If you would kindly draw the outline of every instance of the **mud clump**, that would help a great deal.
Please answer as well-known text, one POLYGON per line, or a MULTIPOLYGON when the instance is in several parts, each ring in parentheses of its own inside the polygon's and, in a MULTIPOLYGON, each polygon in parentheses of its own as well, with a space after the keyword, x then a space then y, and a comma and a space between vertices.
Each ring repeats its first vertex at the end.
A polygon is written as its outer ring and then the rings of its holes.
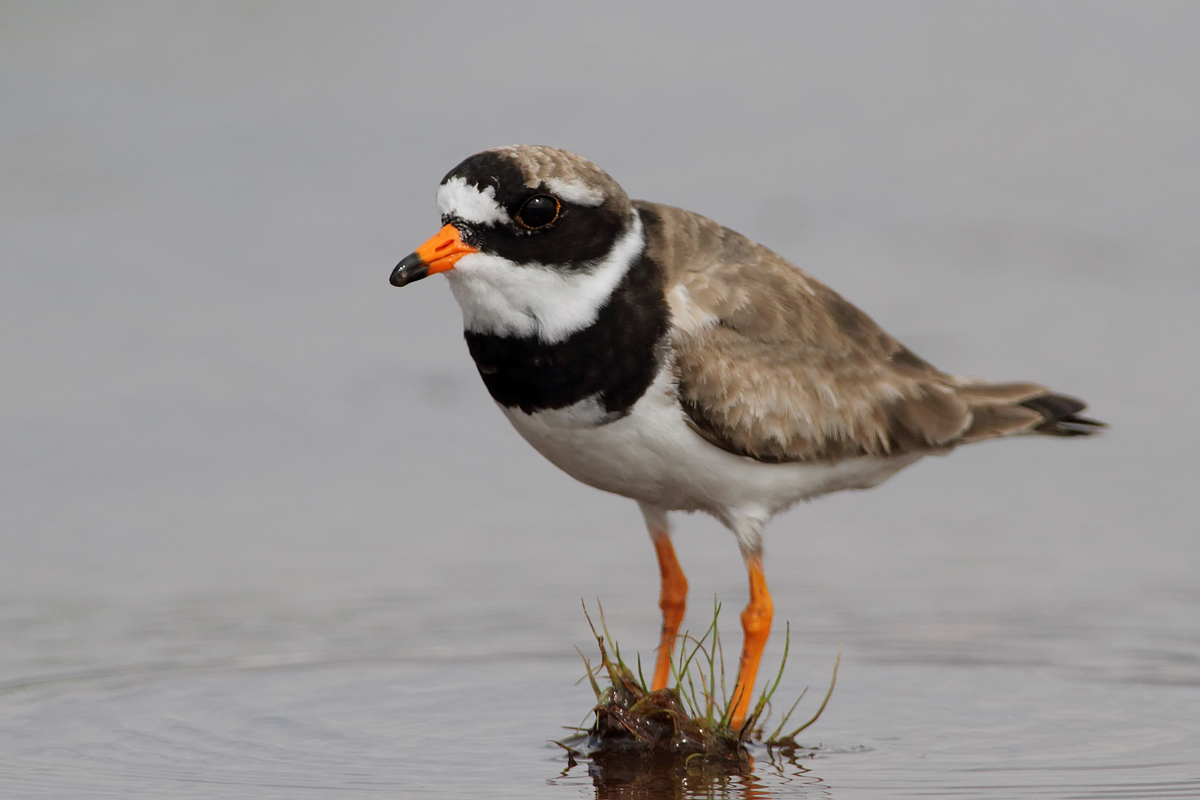
POLYGON ((658 758, 686 759, 691 756, 702 756, 707 760, 747 762, 748 754, 739 733, 727 725, 693 717, 683 703, 678 690, 670 688, 647 692, 630 670, 609 660, 602 646, 602 663, 607 669, 612 683, 602 694, 600 701, 594 709, 595 722, 587 732, 586 745, 590 758, 609 756, 625 758, 636 755, 658 758))
POLYGON ((807 722, 785 735, 783 729, 805 693, 798 697, 775 730, 766 736, 760 723, 768 716, 769 702, 780 682, 790 642, 790 627, 778 676, 770 687, 765 690, 740 728, 732 725, 733 702, 725 694, 723 653, 717 628, 720 606, 715 604, 712 624, 700 639, 684 634, 685 645, 673 667, 674 687, 650 691, 640 672, 640 660, 637 675, 625 664, 600 615, 604 633, 600 635, 588 617, 601 659, 596 667, 581 653, 596 700, 593 726, 573 729, 577 734, 557 743, 567 751, 570 767, 578 757, 590 760, 593 769, 619 773, 627 769, 671 772, 677 768, 726 775, 747 774, 754 762, 747 745, 752 744, 788 753, 804 749, 794 737, 814 723, 824 711, 836 682, 836 663, 829 690, 817 711, 807 722), (599 679, 607 677, 607 685, 602 690, 599 679))

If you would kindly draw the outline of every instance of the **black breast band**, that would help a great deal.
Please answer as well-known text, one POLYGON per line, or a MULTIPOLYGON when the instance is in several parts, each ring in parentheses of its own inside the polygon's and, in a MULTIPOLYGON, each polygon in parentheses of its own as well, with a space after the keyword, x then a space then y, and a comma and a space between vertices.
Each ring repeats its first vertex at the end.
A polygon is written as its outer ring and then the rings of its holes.
POLYGON ((566 407, 594 395, 606 411, 623 417, 648 388, 658 370, 661 356, 660 347, 668 332, 669 316, 662 288, 661 268, 642 251, 598 313, 595 322, 558 343, 547 344, 535 336, 516 337, 466 332, 467 346, 491 395, 500 404, 529 413, 566 407))

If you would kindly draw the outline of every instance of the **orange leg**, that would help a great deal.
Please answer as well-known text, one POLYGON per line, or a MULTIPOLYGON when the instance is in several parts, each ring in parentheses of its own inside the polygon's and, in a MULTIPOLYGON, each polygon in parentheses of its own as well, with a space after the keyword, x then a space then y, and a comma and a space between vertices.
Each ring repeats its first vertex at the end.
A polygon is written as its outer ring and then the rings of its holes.
POLYGON ((773 614, 773 604, 768 591, 762 567, 761 555, 754 553, 746 558, 749 575, 750 599, 741 616, 744 633, 744 639, 737 684, 734 692, 735 708, 731 724, 736 729, 743 725, 748 711, 762 654, 769 635, 773 614))
POLYGON ((670 678, 673 650, 679 627, 684 616, 688 586, 687 581, 677 559, 667 532, 652 530, 652 536, 660 568, 661 588, 659 605, 662 611, 663 619, 660 642, 651 689, 656 690, 666 687, 670 678))

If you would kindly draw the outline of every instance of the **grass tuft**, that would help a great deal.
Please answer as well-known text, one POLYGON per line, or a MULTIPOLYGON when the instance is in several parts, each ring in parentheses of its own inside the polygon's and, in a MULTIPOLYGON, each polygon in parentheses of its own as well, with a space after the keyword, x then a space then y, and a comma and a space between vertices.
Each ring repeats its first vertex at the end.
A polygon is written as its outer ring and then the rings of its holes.
POLYGON ((808 689, 801 692, 769 736, 762 733, 771 712, 771 702, 780 684, 790 648, 790 625, 786 628, 784 652, 776 677, 767 685, 740 729, 731 724, 735 701, 727 692, 723 650, 717 624, 721 605, 714 601, 713 619, 699 638, 685 631, 679 638, 679 651, 672 665, 672 686, 651 692, 642 672, 640 654, 636 660, 636 673, 625 663, 618 646, 609 631, 599 602, 599 632, 584 604, 584 613, 598 646, 599 663, 595 664, 580 651, 596 701, 593 726, 570 728, 578 733, 559 743, 567 752, 570 763, 585 755, 598 765, 628 758, 681 760, 689 769, 703 763, 743 772, 752 762, 746 745, 757 744, 788 753, 803 748, 794 738, 817 721, 826 708, 835 687, 841 649, 835 662, 832 680, 820 706, 807 721, 787 733, 783 733, 808 689))

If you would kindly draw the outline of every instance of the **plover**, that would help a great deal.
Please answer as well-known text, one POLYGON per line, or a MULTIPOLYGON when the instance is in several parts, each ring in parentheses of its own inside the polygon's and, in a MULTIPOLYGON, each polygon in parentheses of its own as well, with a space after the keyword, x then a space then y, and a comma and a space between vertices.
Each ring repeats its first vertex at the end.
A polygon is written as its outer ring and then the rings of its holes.
POLYGON ((546 458, 579 481, 639 502, 660 566, 662 627, 652 689, 668 684, 672 651, 685 609, 687 582, 672 547, 667 511, 705 511, 734 533, 749 575, 749 601, 741 615, 744 640, 733 698, 735 726, 745 719, 774 611, 763 570, 762 530, 771 518, 797 502, 835 491, 870 488, 929 454, 945 454, 961 444, 1014 435, 1078 436, 1096 432, 1103 424, 1080 415, 1084 402, 1028 382, 994 382, 942 372, 903 346, 851 303, 772 251, 696 213, 651 202, 633 201, 608 174, 573 152, 542 146, 508 146, 473 154, 449 172, 436 191, 442 230, 394 267, 390 282, 398 287, 444 272, 463 315, 466 343, 487 389, 518 432, 546 458))

